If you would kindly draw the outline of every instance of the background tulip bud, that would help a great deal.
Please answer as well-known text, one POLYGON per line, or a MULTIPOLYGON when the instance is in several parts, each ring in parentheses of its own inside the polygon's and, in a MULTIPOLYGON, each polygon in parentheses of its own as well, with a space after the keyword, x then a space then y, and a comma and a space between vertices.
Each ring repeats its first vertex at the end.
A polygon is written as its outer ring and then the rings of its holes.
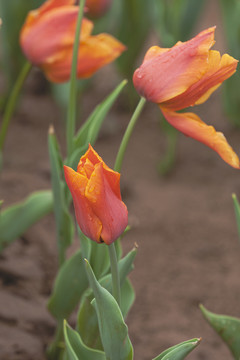
POLYGON ((113 0, 86 0, 87 16, 89 16, 93 18, 98 18, 104 15, 109 9, 111 5, 112 1, 113 0))

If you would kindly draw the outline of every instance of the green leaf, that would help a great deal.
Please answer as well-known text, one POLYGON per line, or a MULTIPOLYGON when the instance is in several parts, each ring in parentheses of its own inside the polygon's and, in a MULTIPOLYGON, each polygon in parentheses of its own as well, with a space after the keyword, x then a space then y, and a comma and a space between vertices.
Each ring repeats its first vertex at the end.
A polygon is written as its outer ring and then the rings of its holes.
MULTIPOLYGON (((97 316, 95 311, 91 304, 94 297, 92 289, 88 289, 82 298, 79 309, 77 321, 77 328, 85 344, 93 348, 102 349, 101 339, 100 339, 97 316)), ((121 296, 122 312, 124 317, 126 316, 131 307, 133 303, 135 298, 135 294, 132 286, 130 282, 126 277, 133 267, 133 262, 136 255, 136 249, 132 249, 124 258, 120 260, 119 265, 119 272, 121 287, 121 296)), ((111 274, 109 274, 100 279, 99 284, 110 292, 112 284, 111 274)))
POLYGON ((95 349, 103 350, 102 344, 100 336, 97 317, 96 312, 91 303, 94 297, 93 294, 92 289, 87 289, 82 297, 78 313, 77 320, 77 324, 76 328, 80 335, 84 343, 88 346, 95 349))
POLYGON ((208 322, 213 328, 220 336, 229 348, 232 353, 235 360, 240 360, 240 319, 224 315, 215 314, 209 311, 202 305, 200 305, 200 309, 203 315, 208 322))
POLYGON ((44 191, 39 191, 35 192, 30 195, 23 201, 9 207, 5 210, 2 210, 0 214, 0 250, 1 250, 8 245, 18 237, 24 233, 29 227, 53 210, 53 198, 52 193, 49 189, 44 191))
POLYGON ((53 193, 54 199, 54 210, 56 222, 58 243, 60 264, 64 262, 65 258, 65 250, 72 242, 74 231, 74 224, 71 216, 68 209, 68 204, 67 197, 65 193, 66 185, 65 181, 63 181, 63 165, 61 156, 58 144, 53 128, 50 128, 49 133, 48 142, 50 159, 51 171, 51 176, 53 193))
POLYGON ((108 245, 104 244, 99 244, 95 242, 92 242, 91 246, 91 250, 90 263, 92 264, 92 268, 97 279, 98 279, 105 275, 109 270, 110 266, 110 262, 108 249, 108 245))
POLYGON ((237 223, 237 226, 239 238, 240 241, 240 206, 236 195, 234 194, 232 194, 232 197, 234 205, 235 214, 237 223))
POLYGON ((103 346, 106 356, 107 360, 129 360, 133 359, 133 349, 130 340, 128 336, 128 330, 127 326, 124 321, 121 311, 116 301, 110 293, 98 283, 92 270, 90 265, 86 259, 86 268, 90 285, 93 290, 95 298, 93 304, 97 313, 100 334, 103 346))
POLYGON ((135 292, 133 287, 129 279, 126 279, 122 286, 121 287, 121 310, 124 318, 126 318, 127 315, 135 300, 135 292))
POLYGON ((98 350, 92 349, 86 346, 83 342, 79 334, 69 326, 65 320, 64 321, 64 335, 68 357, 69 360, 106 360, 105 354, 102 352, 98 350))
POLYGON ((102 124, 108 112, 117 98, 127 82, 126 80, 123 80, 115 89, 102 103, 97 106, 89 117, 80 129, 76 135, 74 139, 74 148, 75 150, 84 146, 88 145, 89 143, 94 144, 102 124))
POLYGON ((90 259, 91 251, 91 246, 93 241, 86 236, 80 229, 78 225, 77 228, 78 234, 80 241, 80 246, 82 251, 83 257, 87 259, 88 260, 90 259))
POLYGON ((52 315, 59 320, 68 317, 72 312, 80 300, 82 295, 88 286, 88 280, 86 274, 84 263, 81 252, 79 249, 71 258, 65 261, 58 274, 55 281, 53 292, 49 300, 48 304, 48 308, 52 315))
POLYGON ((181 360, 185 359, 186 356, 200 343, 201 339, 197 338, 195 338, 190 340, 189 340, 176 345, 172 347, 171 347, 160 354, 160 355, 153 359, 154 360, 181 360))

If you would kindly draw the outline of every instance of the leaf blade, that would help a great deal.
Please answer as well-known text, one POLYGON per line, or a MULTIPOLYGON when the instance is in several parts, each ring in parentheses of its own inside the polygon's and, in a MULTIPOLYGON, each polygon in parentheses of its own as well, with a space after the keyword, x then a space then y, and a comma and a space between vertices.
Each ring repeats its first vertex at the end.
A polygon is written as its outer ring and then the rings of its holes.
POLYGON ((92 360, 106 360, 105 354, 102 352, 98 350, 92 349, 86 346, 83 342, 79 334, 74 330, 67 324, 66 320, 64 320, 64 336, 66 345, 66 349, 68 354, 69 360, 81 360, 85 359, 92 360))
POLYGON ((200 309, 204 317, 212 327, 218 334, 226 344, 230 350, 233 355, 235 360, 239 360, 240 356, 240 319, 226 315, 216 314, 209 311, 202 305, 200 305, 200 309))
POLYGON ((133 360, 133 349, 130 340, 128 336, 128 331, 127 326, 124 321, 121 311, 116 301, 110 293, 98 283, 91 268, 90 264, 86 260, 86 269, 88 276, 90 285, 92 288, 94 293, 95 299, 93 303, 97 313, 100 333, 103 346, 106 356, 107 360, 133 360))
POLYGON ((163 352, 152 360, 182 360, 200 343, 201 339, 197 338, 193 338, 195 339, 188 340, 176 345, 171 347, 163 352))
POLYGON ((53 210, 53 196, 51 190, 45 190, 41 191, 38 191, 31 194, 27 198, 20 202, 11 206, 6 209, 1 211, 0 216, 0 251, 6 246, 16 239, 17 237, 21 235, 31 226, 43 217, 48 214, 53 210))
POLYGON ((81 296, 84 292, 88 286, 88 281, 85 270, 84 262, 82 257, 81 250, 78 250, 71 258, 65 261, 58 274, 55 281, 53 292, 48 302, 48 309, 53 316, 59 320, 61 320, 68 317, 74 309, 80 300, 81 296))

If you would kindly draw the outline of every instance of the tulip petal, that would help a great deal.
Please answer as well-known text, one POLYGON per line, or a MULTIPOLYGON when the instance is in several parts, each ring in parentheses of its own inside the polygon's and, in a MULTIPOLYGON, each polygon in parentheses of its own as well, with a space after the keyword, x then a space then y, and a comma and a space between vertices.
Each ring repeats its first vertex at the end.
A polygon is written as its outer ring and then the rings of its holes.
POLYGON ((158 56, 161 55, 166 52, 169 51, 169 48, 162 48, 158 46, 152 46, 147 52, 144 58, 144 62, 149 60, 153 59, 158 56))
POLYGON ((78 223, 80 228, 85 235, 91 239, 97 242, 101 242, 101 238, 100 238, 102 230, 102 226, 101 222, 97 216, 93 211, 91 205, 88 200, 85 196, 85 191, 88 183, 88 179, 74 170, 67 166, 64 166, 64 171, 66 182, 69 188, 73 198, 74 205, 76 217, 78 223))
MULTIPOLYGON (((86 41, 81 41, 80 45, 78 58, 77 77, 80 78, 87 78, 91 76, 98 70, 104 66, 108 64, 114 60, 125 50, 125 46, 120 42, 110 35, 104 33, 94 36, 90 36, 86 38, 86 41)), ((44 65, 43 69, 50 80, 56 82, 61 82, 69 80, 69 69, 71 68, 72 56, 72 49, 67 49, 67 52, 64 48, 64 50, 60 56, 48 64, 44 65)))
POLYGON ((94 165, 98 164, 99 162, 103 162, 103 160, 93 148, 91 145, 90 143, 88 149, 86 152, 80 159, 77 169, 78 173, 82 167, 84 167, 86 162, 89 161, 94 165))
POLYGON ((171 125, 184 134, 206 145, 216 151, 224 161, 233 167, 239 169, 239 165, 240 165, 238 157, 226 140, 225 136, 220 132, 216 132, 213 126, 209 126, 204 123, 196 114, 192 113, 177 113, 166 108, 160 107, 163 114, 166 119, 171 125))
POLYGON ((48 12, 43 16, 39 20, 34 26, 28 27, 26 23, 22 29, 20 39, 22 48, 27 58, 35 65, 40 65, 45 62, 52 62, 62 54, 62 50, 68 46, 72 46, 74 39, 74 37, 78 7, 61 7, 52 11, 48 12))
POLYGON ((175 111, 183 109, 190 106, 200 104, 206 101, 209 97, 221 84, 225 80, 231 76, 235 73, 238 62, 237 60, 227 54, 225 54, 221 57, 219 52, 211 50, 209 53, 207 64, 207 68, 205 72, 199 80, 191 86, 184 92, 178 96, 171 99, 167 101, 162 103, 163 107, 168 108, 175 111))
POLYGON ((167 51, 158 50, 150 50, 150 55, 148 54, 140 67, 135 72, 133 78, 134 85, 139 93, 148 100, 157 103, 162 103, 184 92, 192 85, 198 81, 207 70, 207 65, 209 50, 214 43, 214 36, 215 26, 200 33, 192 39, 183 43, 179 42, 167 51))
POLYGON ((92 164, 95 165, 101 162, 103 165, 104 176, 108 179, 108 182, 112 190, 119 200, 121 200, 120 187, 120 175, 118 172, 114 171, 109 167, 105 164, 103 160, 93 148, 89 143, 89 147, 86 153, 81 158, 78 165, 77 170, 77 171, 81 173, 82 169, 86 168, 86 162, 90 160, 92 164))
POLYGON ((22 31, 27 32, 34 25, 40 20, 43 15, 44 14, 52 10, 56 10, 56 8, 64 6, 69 6, 74 5, 75 1, 76 0, 49 0, 47 1, 46 1, 38 8, 29 12, 24 24, 22 31))
MULTIPOLYGON (((31 63, 41 68, 49 80, 59 83, 68 81, 70 77, 72 61, 73 46, 75 35, 76 24, 79 6, 75 6, 75 0, 48 0, 39 8, 30 12, 21 30, 20 39, 20 44, 25 55, 31 63)), ((120 55, 125 50, 125 46, 108 34, 100 34, 92 37, 93 23, 89 20, 83 17, 82 22, 80 38, 77 71, 78 78, 85 78, 90 76, 99 69, 112 61, 120 55)))
POLYGON ((101 218, 102 226, 101 238, 105 243, 109 245, 119 237, 125 229, 127 225, 128 221, 128 214, 127 209, 125 205, 115 194, 112 190, 104 171, 102 162, 95 165, 95 169, 90 179, 86 188, 85 195, 89 201, 94 212, 97 217, 101 218))
POLYGON ((78 63, 78 77, 89 77, 100 68, 116 59, 126 48, 123 44, 110 35, 103 33, 98 35, 89 37, 86 40, 81 42, 80 51, 80 59, 78 63))

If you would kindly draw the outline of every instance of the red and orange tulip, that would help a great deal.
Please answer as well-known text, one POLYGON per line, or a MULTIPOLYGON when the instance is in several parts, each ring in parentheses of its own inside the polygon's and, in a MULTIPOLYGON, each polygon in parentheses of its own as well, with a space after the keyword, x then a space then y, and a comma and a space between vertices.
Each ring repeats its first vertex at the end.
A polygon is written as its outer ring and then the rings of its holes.
MULTIPOLYGON (((72 59, 72 54, 78 10, 78 6, 74 6, 75 0, 47 0, 42 6, 35 10, 30 11, 22 28, 20 38, 20 44, 25 55, 31 63, 41 68, 50 81, 61 83, 69 80, 70 76, 72 59)), ((92 36, 93 24, 90 20, 83 18, 80 38, 77 74, 77 78, 87 78, 94 74, 98 69, 111 62, 115 59, 125 50, 125 46, 113 37, 104 33, 92 36)))
POLYGON ((117 239, 122 234, 126 227, 128 222, 128 213, 127 208, 121 199, 120 188, 120 174, 110 169, 89 144, 89 149, 81 158, 77 168, 77 172, 68 166, 64 166, 65 179, 72 195, 73 199, 76 217, 79 227, 86 236, 99 243, 104 242, 109 245, 117 239))
POLYGON ((135 72, 133 78, 134 86, 139 93, 148 100, 158 104, 164 116, 168 122, 178 130, 191 137, 205 144, 217 152, 222 158, 226 162, 235 168, 239 168, 239 161, 238 157, 226 140, 223 134, 215 131, 214 127, 206 125, 198 116, 191 112, 183 113, 179 113, 176 111, 205 102, 209 97, 221 84, 225 80, 235 73, 238 61, 226 53, 221 57, 219 52, 214 50, 210 50, 214 43, 214 36, 215 26, 200 32, 197 36, 186 42, 179 42, 170 49, 155 46, 150 48, 146 54, 143 63, 135 72))
POLYGON ((113 0, 86 0, 86 3, 85 3, 87 10, 87 15, 91 16, 89 17, 97 18, 102 16, 107 12, 111 5, 112 1, 113 0))

